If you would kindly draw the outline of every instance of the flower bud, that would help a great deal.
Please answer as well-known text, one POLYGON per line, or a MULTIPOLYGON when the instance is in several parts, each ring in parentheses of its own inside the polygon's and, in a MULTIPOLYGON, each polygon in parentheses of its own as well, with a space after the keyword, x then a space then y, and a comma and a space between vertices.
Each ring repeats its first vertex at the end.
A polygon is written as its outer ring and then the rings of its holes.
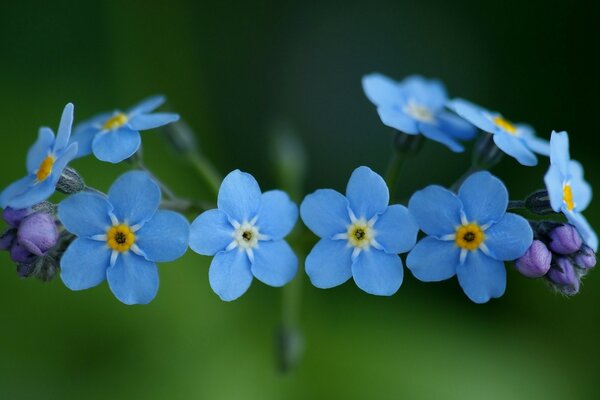
POLYGON ((9 229, 1 235, 0 236, 0 250, 10 250, 14 241, 16 237, 15 233, 16 233, 15 229, 9 229))
POLYGON ((19 263, 32 263, 35 259, 35 255, 30 252, 24 247, 19 244, 18 241, 15 241, 12 246, 10 250, 10 257, 14 262, 19 263))
POLYGON ((30 276, 33 272, 35 268, 35 264, 34 263, 22 264, 22 263, 17 265, 17 274, 22 278, 26 278, 30 276))
POLYGON ((33 270, 30 275, 44 282, 47 282, 53 279, 59 270, 59 265, 57 260, 52 257, 48 256, 44 256, 38 258, 33 264, 33 270))
POLYGON ((407 134, 398 130, 394 138, 394 146, 395 150, 399 153, 406 154, 415 154, 421 149, 423 142, 423 135, 415 135, 407 134))
POLYGON ((596 264, 596 256, 594 251, 588 246, 584 245, 578 253, 574 256, 574 261, 577 267, 584 269, 588 269, 593 268, 596 264))
POLYGON ((549 197, 547 190, 538 190, 527 197, 525 201, 525 207, 531 212, 538 215, 547 215, 555 213, 550 204, 549 197))
POLYGON ((48 214, 42 213, 34 213, 23 220, 20 225, 18 231, 17 236, 19 244, 24 247, 27 251, 36 255, 40 256, 56 245, 58 240, 59 234, 54 218, 48 214))
POLYGON ((475 142, 473 153, 473 165, 483 169, 489 169, 500 162, 504 153, 498 148, 494 142, 492 134, 482 134, 475 142))
POLYGON ((2 213, 2 218, 11 226, 17 228, 20 223, 27 215, 31 214, 31 209, 13 209, 9 207, 4 209, 2 213))
POLYGON ((523 256, 516 261, 515 265, 517 270, 523 275, 530 278, 538 278, 544 276, 550 268, 552 259, 552 254, 548 249, 544 243, 539 240, 534 240, 532 244, 523 256))
POLYGON ((572 254, 578 251, 582 245, 582 240, 577 230, 574 226, 567 224, 563 224, 550 231, 549 236, 550 241, 549 243, 549 247, 553 252, 564 255, 572 254))
POLYGON ((59 180, 56 186, 56 190, 62 193, 67 194, 72 194, 82 192, 85 188, 85 184, 83 179, 75 169, 68 167, 66 167, 63 171, 59 180))
POLYGON ((547 277, 550 282, 554 283, 559 291, 566 295, 574 295, 578 293, 580 284, 579 278, 578 278, 572 263, 567 257, 558 257, 555 261, 555 263, 548 272, 547 277))

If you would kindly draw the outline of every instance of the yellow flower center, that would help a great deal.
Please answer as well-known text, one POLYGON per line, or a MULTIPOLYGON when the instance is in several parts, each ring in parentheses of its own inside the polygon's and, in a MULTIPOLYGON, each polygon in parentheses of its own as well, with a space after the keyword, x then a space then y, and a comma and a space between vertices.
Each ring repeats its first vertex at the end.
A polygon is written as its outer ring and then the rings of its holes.
POLYGON ((106 130, 113 130, 121 127, 127 123, 128 119, 127 115, 124 114, 120 112, 118 112, 107 120, 105 122, 103 125, 103 129, 106 130))
POLYGON ((498 116, 496 116, 493 120, 494 123, 499 127, 507 132, 512 135, 516 135, 517 131, 517 128, 511 123, 502 117, 498 116))
POLYGON ((471 223, 464 225, 460 226, 456 229, 455 240, 456 245, 462 249, 469 250, 473 251, 477 249, 484 240, 485 236, 483 231, 479 225, 475 223, 471 223))
POLYGON ((563 185, 563 201, 569 211, 571 211, 574 209, 575 205, 573 198, 572 188, 571 188, 570 184, 567 183, 563 185))
POLYGON ((353 246, 359 248, 365 248, 369 247, 372 243, 374 236, 373 228, 364 220, 358 220, 349 226, 347 231, 347 235, 349 243, 353 246))
POLYGON ((41 182, 47 179, 50 175, 52 171, 55 161, 55 160, 54 156, 50 155, 44 159, 40 165, 40 166, 36 173, 36 178, 38 182, 41 182))
POLYGON ((134 244, 136 239, 135 235, 129 226, 124 224, 120 224, 112 227, 108 230, 107 235, 107 243, 109 247, 113 250, 120 252, 124 252, 129 251, 134 244))

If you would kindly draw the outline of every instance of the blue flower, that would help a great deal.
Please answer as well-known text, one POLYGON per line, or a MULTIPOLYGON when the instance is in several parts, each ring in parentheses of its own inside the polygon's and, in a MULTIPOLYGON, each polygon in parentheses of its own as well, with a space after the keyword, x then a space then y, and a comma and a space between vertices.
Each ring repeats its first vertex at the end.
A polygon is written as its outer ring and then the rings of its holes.
POLYGON ((100 114, 76 126, 74 131, 73 142, 79 143, 78 157, 86 156, 92 153, 100 160, 112 163, 118 163, 132 156, 140 148, 141 140, 139 131, 153 129, 179 120, 179 115, 172 113, 150 113, 164 103, 165 99, 163 96, 155 96, 144 100, 126 112, 117 110, 112 113, 106 113, 100 114))
POLYGON ((525 253, 533 241, 533 232, 528 222, 518 215, 506 212, 508 204, 508 192, 501 181, 487 172, 479 172, 470 176, 462 185, 457 195, 442 187, 433 185, 415 193, 410 200, 409 209, 415 217, 420 227, 428 236, 419 241, 407 258, 407 265, 417 279, 427 282, 446 280, 457 274, 459 283, 469 298, 476 303, 485 303, 491 298, 503 296, 506 285, 506 273, 504 261, 517 259, 525 253))
POLYGON ((45 127, 40 128, 38 139, 28 151, 26 165, 28 175, 8 186, 0 195, 0 207, 5 208, 21 209, 28 208, 49 198, 54 192, 63 170, 76 155, 77 151, 77 144, 69 144, 74 106, 70 103, 65 106, 60 122, 56 139, 51 128, 45 127))
POLYGON ((383 123, 388 126, 410 135, 422 134, 429 139, 442 143, 455 152, 461 152, 465 150, 458 140, 470 140, 475 136, 476 130, 472 125, 444 109, 448 97, 443 83, 436 80, 428 80, 419 76, 411 76, 398 83, 380 74, 374 73, 363 77, 362 84, 366 95, 375 106, 383 123))
POLYGON ((531 126, 523 124, 513 124, 506 119, 499 113, 490 111, 472 103, 462 99, 454 99, 447 105, 457 113, 457 114, 476 126, 483 131, 493 134, 494 143, 505 153, 516 159, 521 164, 527 166, 532 166, 537 165, 537 157, 533 152, 546 156, 550 153, 549 141, 536 137, 534 129, 531 126))
POLYGON ((153 300, 158 290, 159 280, 156 262, 165 262, 172 261, 182 256, 188 250, 189 224, 183 216, 174 212, 158 210, 161 197, 160 189, 147 173, 139 171, 132 171, 124 174, 116 180, 110 189, 107 197, 94 193, 82 192, 72 196, 60 203, 58 210, 59 217, 65 228, 78 237, 69 245, 61 260, 61 277, 66 286, 72 290, 84 290, 98 285, 106 279, 112 292, 124 304, 145 304, 153 300))
POLYGON ((582 165, 578 162, 570 159, 568 134, 564 132, 552 132, 550 144, 550 153, 551 165, 545 176, 545 183, 549 196, 552 209, 556 212, 561 212, 566 216, 570 223, 574 225, 582 236, 587 245, 596 252, 598 248, 598 237, 582 214, 591 201, 592 197, 592 188, 584 179, 584 171, 582 165))
POLYGON ((394 294, 403 282, 403 264, 398 254, 409 251, 415 244, 418 231, 418 226, 406 207, 399 205, 388 206, 389 198, 388 188, 380 176, 367 167, 362 166, 354 171, 348 183, 345 196, 332 189, 321 189, 305 197, 300 210, 303 221, 321 239, 306 258, 306 271, 315 287, 322 288, 329 288, 341 285, 353 277, 358 287, 370 294, 388 296, 394 294))
POLYGON ((262 193, 258 184, 252 175, 236 170, 228 174, 222 182, 218 195, 218 208, 204 212, 191 224, 190 247, 196 252, 202 255, 214 256, 209 269, 209 281, 212 289, 223 301, 231 301, 237 299, 247 291, 254 277, 268 285, 278 287, 285 285, 292 280, 297 271, 298 260, 292 249, 283 238, 293 229, 298 217, 297 207, 284 191, 274 190, 262 193))

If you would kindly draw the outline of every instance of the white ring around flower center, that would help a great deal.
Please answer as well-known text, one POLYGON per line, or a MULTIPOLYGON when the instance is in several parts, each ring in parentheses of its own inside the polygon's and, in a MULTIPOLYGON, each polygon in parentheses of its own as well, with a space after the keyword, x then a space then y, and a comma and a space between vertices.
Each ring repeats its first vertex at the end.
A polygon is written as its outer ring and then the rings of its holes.
POLYGON ((403 110, 404 112, 416 120, 423 122, 432 123, 435 121, 435 117, 431 110, 417 102, 413 99, 410 99, 405 106, 403 110))
POLYGON ((260 236, 259 229, 253 224, 246 222, 236 228, 233 233, 234 240, 238 247, 245 249, 251 249, 255 247, 258 243, 260 236))

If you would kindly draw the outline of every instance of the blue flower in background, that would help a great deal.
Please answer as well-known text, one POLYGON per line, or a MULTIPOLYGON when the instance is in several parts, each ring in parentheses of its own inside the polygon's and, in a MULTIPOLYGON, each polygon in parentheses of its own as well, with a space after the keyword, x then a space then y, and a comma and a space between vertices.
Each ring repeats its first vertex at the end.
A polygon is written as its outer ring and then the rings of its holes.
POLYGON ((487 172, 480 172, 472 175, 462 184, 457 195, 442 187, 433 185, 415 193, 410 200, 409 209, 416 219, 420 227, 428 236, 419 241, 407 258, 407 266, 418 280, 429 282, 448 279, 456 274, 463 290, 471 300, 477 303, 486 303, 489 299, 503 296, 506 285, 506 273, 504 261, 517 259, 525 253, 533 241, 533 232, 527 220, 515 214, 506 212, 508 204, 508 192, 501 181, 487 172))
POLYGON ((588 246, 597 252, 598 244, 598 237, 581 212, 585 210, 592 198, 592 188, 584 179, 584 171, 582 165, 578 162, 570 159, 569 148, 569 138, 567 132, 552 132, 550 144, 550 151, 551 165, 545 176, 545 182, 549 195, 551 206, 555 212, 562 212, 577 229, 588 246))
POLYGON ((252 175, 236 170, 226 176, 221 185, 218 195, 218 208, 204 212, 191 224, 190 247, 196 252, 202 255, 214 256, 209 269, 209 281, 212 289, 223 301, 231 301, 237 299, 247 291, 254 277, 268 285, 278 287, 285 285, 292 280, 297 271, 298 260, 292 249, 283 238, 293 229, 298 217, 297 207, 284 191, 274 190, 262 193, 258 184, 252 175))
POLYGON ((77 153, 77 144, 69 144, 74 107, 70 102, 65 107, 60 122, 56 139, 51 128, 45 127, 40 128, 38 139, 28 151, 26 165, 28 175, 8 186, 0 195, 0 207, 5 208, 21 209, 28 208, 47 199, 52 195, 64 169, 77 153))
POLYGON ((477 105, 462 99, 454 99, 447 105, 457 113, 457 114, 476 126, 483 131, 493 134, 494 143, 505 153, 516 159, 521 164, 527 166, 532 166, 537 165, 537 158, 534 152, 545 156, 550 155, 550 149, 548 141, 537 137, 534 130, 531 126, 523 124, 514 124, 505 119, 501 114, 487 110, 477 105))
POLYGON ((83 192, 74 195, 61 202, 58 209, 59 218, 67 230, 77 236, 63 255, 61 261, 61 277, 66 286, 72 290, 84 290, 98 285, 106 279, 114 295, 124 304, 146 304, 155 298, 159 284, 158 270, 155 263, 172 261, 182 256, 187 251, 189 235, 189 224, 183 216, 174 212, 158 210, 161 197, 160 189, 147 173, 133 170, 119 177, 111 187, 107 197, 94 193, 83 192))
POLYGON ((172 113, 150 113, 164 103, 165 99, 163 96, 156 96, 146 99, 126 112, 116 111, 112 113, 104 113, 96 116, 76 126, 72 140, 79 144, 78 158, 93 153, 99 160, 114 163, 120 162, 132 156, 140 148, 141 140, 139 131, 153 129, 179 120, 179 115, 172 113))
POLYGON ((399 205, 388 206, 389 198, 388 188, 380 176, 367 167, 362 166, 354 171, 348 183, 345 196, 332 189, 321 189, 305 197, 300 210, 303 221, 321 239, 306 258, 306 271, 315 286, 321 288, 331 288, 342 284, 353 277, 358 287, 368 293, 376 295, 392 295, 399 289, 403 280, 403 264, 398 254, 409 251, 415 244, 418 231, 418 226, 406 207, 399 205))
POLYGON ((442 143, 455 152, 461 152, 465 150, 458 140, 470 140, 475 136, 476 130, 472 125, 444 109, 448 97, 443 83, 437 80, 428 80, 419 76, 411 76, 398 83, 378 73, 363 76, 362 85, 366 95, 375 106, 383 123, 388 126, 410 135, 421 134, 429 139, 442 143))

